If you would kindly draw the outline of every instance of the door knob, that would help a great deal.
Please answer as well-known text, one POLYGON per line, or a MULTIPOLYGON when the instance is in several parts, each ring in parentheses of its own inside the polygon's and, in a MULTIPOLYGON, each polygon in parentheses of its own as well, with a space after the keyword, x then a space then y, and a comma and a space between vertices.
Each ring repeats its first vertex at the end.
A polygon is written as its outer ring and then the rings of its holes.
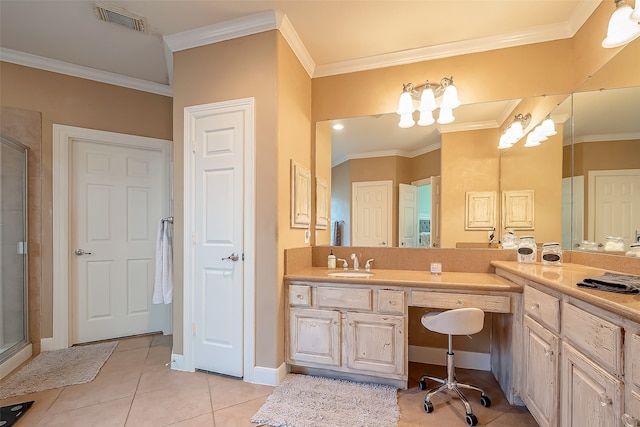
POLYGON ((238 253, 235 252, 230 255, 230 256, 222 258, 222 260, 226 260, 237 261, 239 260, 239 257, 238 253))
POLYGON ((74 253, 78 256, 87 255, 93 254, 90 252, 86 252, 82 249, 76 249, 74 253))

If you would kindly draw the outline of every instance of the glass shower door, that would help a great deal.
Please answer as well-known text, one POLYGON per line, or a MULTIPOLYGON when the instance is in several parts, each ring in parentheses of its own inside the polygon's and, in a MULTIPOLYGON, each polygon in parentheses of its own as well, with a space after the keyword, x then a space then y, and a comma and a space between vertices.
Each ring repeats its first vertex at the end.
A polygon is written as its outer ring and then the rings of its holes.
POLYGON ((0 363, 6 360, 29 343, 27 316, 28 311, 27 294, 27 163, 28 148, 1 136, 0 153, 0 363))

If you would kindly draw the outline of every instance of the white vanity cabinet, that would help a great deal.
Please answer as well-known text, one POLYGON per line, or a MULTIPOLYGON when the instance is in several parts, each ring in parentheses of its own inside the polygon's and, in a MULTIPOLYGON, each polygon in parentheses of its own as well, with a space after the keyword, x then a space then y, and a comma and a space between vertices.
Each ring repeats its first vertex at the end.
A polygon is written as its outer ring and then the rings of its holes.
POLYGON ((640 427, 640 331, 636 331, 627 332, 625 341, 627 350, 626 357, 626 370, 627 374, 630 379, 627 384, 625 412, 623 416, 623 423, 624 427, 640 427))
POLYGON ((523 388, 521 397, 533 415, 542 427, 558 426, 559 404, 559 380, 560 346, 559 330, 560 316, 560 300, 530 286, 526 286, 524 290, 524 299, 523 368, 523 388))
POLYGON ((287 316, 288 333, 286 339, 287 363, 293 366, 297 371, 313 373, 329 370, 342 377, 365 379, 373 376, 379 382, 405 388, 407 379, 406 364, 406 317, 405 290, 380 288, 373 286, 350 284, 294 282, 288 285, 287 316))

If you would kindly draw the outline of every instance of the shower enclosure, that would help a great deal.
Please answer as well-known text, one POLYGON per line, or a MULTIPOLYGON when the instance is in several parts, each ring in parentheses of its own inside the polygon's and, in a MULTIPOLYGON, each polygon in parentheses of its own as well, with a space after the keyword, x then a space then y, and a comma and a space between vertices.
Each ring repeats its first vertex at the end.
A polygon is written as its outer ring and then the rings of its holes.
POLYGON ((0 364, 21 350, 29 342, 28 331, 27 270, 27 166, 28 148, 7 138, 0 136, 1 143, 0 148, 0 364))

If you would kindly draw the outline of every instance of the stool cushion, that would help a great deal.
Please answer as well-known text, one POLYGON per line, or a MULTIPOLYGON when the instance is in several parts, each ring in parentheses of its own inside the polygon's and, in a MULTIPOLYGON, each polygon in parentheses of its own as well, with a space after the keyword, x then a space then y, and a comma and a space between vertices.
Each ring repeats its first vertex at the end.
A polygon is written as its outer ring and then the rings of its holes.
POLYGON ((432 331, 449 335, 469 335, 477 333, 483 329, 484 321, 484 313, 481 309, 475 308, 462 308, 439 312, 431 312, 422 316, 421 321, 424 327, 432 331))

